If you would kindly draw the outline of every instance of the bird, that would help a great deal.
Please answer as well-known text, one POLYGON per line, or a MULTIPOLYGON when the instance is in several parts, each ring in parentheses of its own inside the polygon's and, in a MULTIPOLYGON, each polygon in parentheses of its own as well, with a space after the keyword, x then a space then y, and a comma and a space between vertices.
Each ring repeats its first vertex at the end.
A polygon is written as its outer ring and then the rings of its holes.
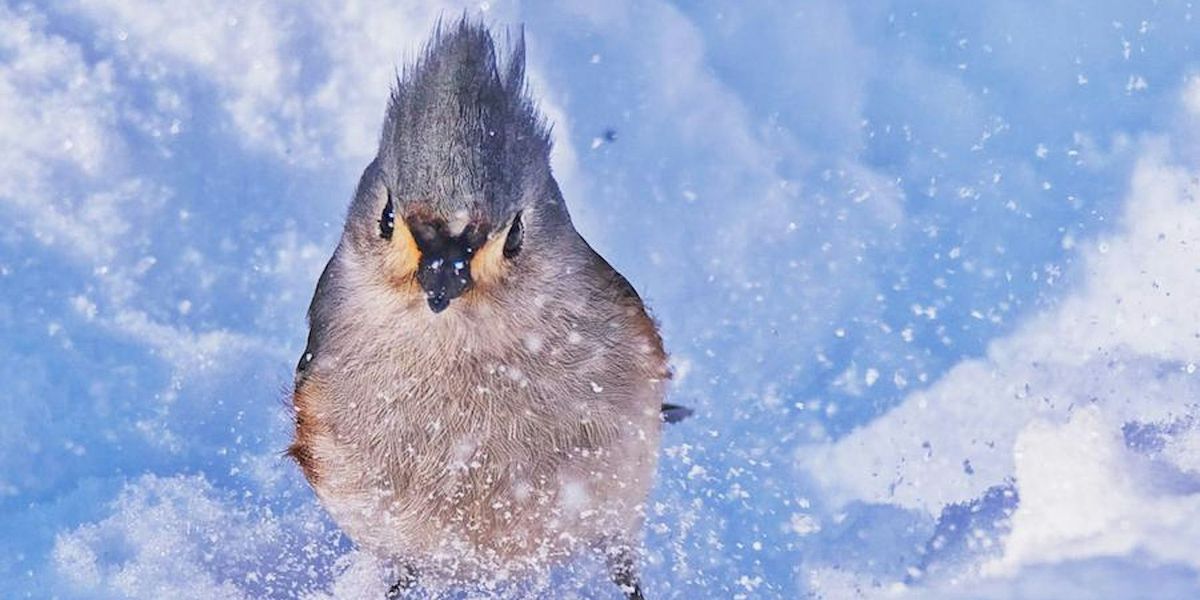
POLYGON ((590 551, 603 558, 610 577, 628 599, 644 598, 638 568, 646 506, 655 476, 662 424, 689 416, 691 409, 664 402, 672 374, 658 326, 634 288, 577 233, 550 165, 551 133, 526 84, 524 30, 499 44, 487 26, 464 17, 446 28, 439 24, 417 59, 403 68, 392 87, 376 156, 365 168, 351 200, 339 242, 317 282, 308 313, 309 335, 296 369, 293 396, 295 434, 288 450, 326 511, 355 544, 381 560, 395 577, 387 598, 411 597, 430 581, 453 585, 528 577, 590 551))

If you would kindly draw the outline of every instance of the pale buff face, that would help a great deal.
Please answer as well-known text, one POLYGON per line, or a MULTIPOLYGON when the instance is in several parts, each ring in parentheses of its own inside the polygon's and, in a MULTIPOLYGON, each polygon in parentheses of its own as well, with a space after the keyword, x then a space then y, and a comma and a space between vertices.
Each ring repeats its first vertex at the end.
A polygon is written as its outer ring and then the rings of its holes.
MULTIPOLYGON (((519 239, 523 225, 517 221, 523 216, 518 214, 512 216, 507 222, 470 241, 466 251, 466 268, 463 272, 469 273, 469 286, 463 293, 486 292, 495 286, 503 285, 516 256, 505 256, 505 246, 512 248, 524 241, 519 239)), ((423 250, 413 234, 409 221, 419 221, 419 217, 396 216, 390 239, 382 239, 385 246, 382 267, 399 294, 428 293, 429 289, 421 289, 417 275, 423 261, 448 260, 444 257, 426 256, 428 249, 423 250)), ((423 224, 431 229, 443 229, 449 232, 459 231, 456 237, 462 237, 465 232, 479 230, 482 226, 465 219, 459 224, 433 225, 423 224)))
MULTIPOLYGON (((394 192, 377 176, 375 182, 361 188, 347 226, 363 265, 377 271, 377 278, 405 305, 423 302, 435 314, 447 309, 452 303, 478 304, 500 296, 512 297, 523 286, 529 296, 536 294, 536 272, 546 271, 546 262, 554 259, 545 247, 554 243, 543 239, 549 221, 555 220, 554 211, 543 210, 533 201, 507 202, 508 210, 500 212, 489 209, 462 209, 445 217, 437 212, 438 199, 411 199, 394 192), (499 222, 491 222, 489 214, 499 214, 499 222)), ((525 194, 525 198, 536 199, 535 194, 525 194)), ((369 169, 363 180, 373 177, 369 169)))

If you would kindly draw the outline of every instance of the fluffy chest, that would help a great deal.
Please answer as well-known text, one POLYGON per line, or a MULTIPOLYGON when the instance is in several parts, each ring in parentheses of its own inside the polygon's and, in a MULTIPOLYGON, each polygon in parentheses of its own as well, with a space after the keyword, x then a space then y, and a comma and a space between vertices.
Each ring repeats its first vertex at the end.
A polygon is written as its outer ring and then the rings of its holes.
POLYGON ((602 447, 618 437, 620 416, 614 402, 600 397, 589 382, 565 372, 554 372, 539 365, 481 356, 462 355, 437 367, 410 370, 391 362, 362 366, 362 371, 329 386, 329 428, 345 459, 400 485, 440 485, 466 477, 515 478, 554 470, 560 461, 573 454, 602 447))
POLYGON ((402 314, 386 321, 359 320, 338 329, 314 363, 312 413, 323 424, 325 470, 344 469, 371 474, 376 482, 390 486, 422 485, 438 490, 464 478, 489 480, 549 477, 565 459, 609 446, 633 418, 656 411, 656 384, 630 360, 653 358, 638 353, 636 335, 623 335, 621 331, 598 330, 578 320, 566 318, 531 320, 490 318, 480 314, 452 314, 440 322, 402 314))
POLYGON ((630 370, 612 370, 612 362, 562 335, 570 350, 553 351, 554 334, 534 345, 518 340, 504 351, 459 346, 456 353, 378 347, 363 355, 345 355, 338 363, 318 365, 322 374, 311 381, 313 415, 322 425, 310 444, 319 475, 310 479, 333 515, 361 543, 384 551, 403 543, 430 553, 486 550, 503 555, 520 555, 567 529, 581 535, 590 528, 625 529, 652 478, 662 384, 630 370), (586 514, 586 526, 568 524, 586 514))
POLYGON ((587 540, 636 529, 638 510, 651 484, 659 429, 658 413, 668 371, 655 328, 637 302, 608 298, 588 285, 511 302, 459 300, 443 313, 433 316, 419 301, 408 305, 385 293, 347 293, 341 302, 315 304, 313 360, 301 375, 296 392, 297 438, 292 450, 331 515, 360 543, 384 555, 405 547, 419 554, 475 552, 536 556, 546 540, 587 540))

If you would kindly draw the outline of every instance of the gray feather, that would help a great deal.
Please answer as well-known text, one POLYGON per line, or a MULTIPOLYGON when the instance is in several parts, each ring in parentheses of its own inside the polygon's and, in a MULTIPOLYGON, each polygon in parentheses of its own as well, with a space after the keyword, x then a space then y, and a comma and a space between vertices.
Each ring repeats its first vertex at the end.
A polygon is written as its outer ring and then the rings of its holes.
POLYGON ((688 407, 664 402, 661 407, 661 416, 664 422, 673 424, 681 421, 693 415, 695 411, 688 407))
POLYGON ((447 30, 438 29, 415 65, 405 68, 392 93, 381 137, 379 165, 402 204, 422 203, 427 211, 447 219, 462 211, 496 221, 507 217, 526 189, 549 176, 550 132, 528 95, 524 77, 524 38, 519 32, 503 58, 498 57, 493 38, 484 26, 464 18, 447 30))

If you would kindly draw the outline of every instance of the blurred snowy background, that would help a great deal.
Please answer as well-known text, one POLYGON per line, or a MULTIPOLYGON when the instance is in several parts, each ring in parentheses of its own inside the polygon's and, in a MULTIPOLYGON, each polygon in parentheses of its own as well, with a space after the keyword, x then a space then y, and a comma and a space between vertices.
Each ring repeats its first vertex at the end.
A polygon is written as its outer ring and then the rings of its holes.
MULTIPOLYGON (((637 286, 661 320, 677 372, 673 400, 697 407, 698 416, 669 430, 647 533, 649 598, 1200 597, 1200 17, 1190 2, 1107 0, 963 2, 662 2, 461 3, 318 1, 288 7, 251 1, 67 1, 0 5, 0 397, 0 595, 6 598, 351 598, 382 592, 380 575, 329 523, 283 450, 290 432, 286 390, 305 336, 304 311, 358 177, 372 153, 394 69, 415 54, 439 15, 470 13, 498 26, 525 23, 533 88, 555 127, 555 170, 581 232, 637 286)), ((611 597, 615 589, 581 567, 535 589, 546 597, 611 597)))

